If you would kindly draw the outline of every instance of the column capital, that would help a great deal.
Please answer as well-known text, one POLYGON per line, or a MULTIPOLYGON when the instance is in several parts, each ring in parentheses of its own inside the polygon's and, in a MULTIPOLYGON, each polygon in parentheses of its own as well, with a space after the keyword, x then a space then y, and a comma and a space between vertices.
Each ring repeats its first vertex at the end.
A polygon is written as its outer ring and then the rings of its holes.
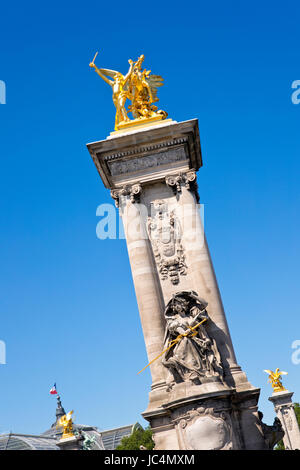
POLYGON ((273 402, 274 406, 277 407, 286 406, 287 404, 291 404, 293 407, 292 398, 294 392, 290 392, 289 390, 285 390, 280 392, 275 392, 267 399, 272 402, 273 402))
POLYGON ((194 169, 190 169, 190 170, 172 175, 166 176, 165 179, 166 184, 171 187, 175 195, 182 193, 182 186, 184 186, 190 191, 194 192, 197 202, 201 201, 200 200, 198 189, 196 172, 194 169))
POLYGON ((137 184, 129 185, 125 185, 122 187, 118 189, 112 189, 111 192, 111 197, 115 200, 115 204, 117 208, 119 207, 120 199, 121 196, 129 196, 130 198, 131 203, 135 203, 140 201, 140 198, 142 190, 142 186, 138 183, 137 184))

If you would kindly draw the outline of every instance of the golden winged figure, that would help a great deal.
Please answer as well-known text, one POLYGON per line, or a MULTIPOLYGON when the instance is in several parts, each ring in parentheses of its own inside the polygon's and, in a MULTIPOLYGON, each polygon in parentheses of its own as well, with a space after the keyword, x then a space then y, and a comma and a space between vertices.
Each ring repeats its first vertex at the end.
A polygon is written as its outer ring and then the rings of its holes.
POLYGON ((267 382, 271 383, 274 392, 278 392, 286 390, 281 381, 281 376, 284 375, 288 375, 288 373, 284 371, 280 371, 279 368, 276 368, 275 372, 274 372, 270 370, 265 370, 263 371, 269 374, 269 381, 267 382))
POLYGON ((57 422, 57 427, 62 427, 63 429, 63 433, 61 439, 64 439, 69 438, 74 436, 73 429, 73 423, 72 418, 73 410, 69 412, 61 417, 57 422))
POLYGON ((128 112, 132 112, 133 121, 159 120, 167 118, 167 112, 159 110, 157 106, 152 103, 158 102, 157 93, 157 88, 163 85, 163 77, 152 74, 150 70, 142 69, 142 64, 144 60, 144 55, 141 55, 136 62, 129 59, 129 69, 126 75, 114 70, 99 68, 94 63, 97 53, 90 65, 103 80, 111 86, 113 93, 113 102, 116 108, 115 126, 115 130, 119 129, 131 120, 128 116, 128 112), (127 111, 125 106, 127 99, 132 102, 127 111))

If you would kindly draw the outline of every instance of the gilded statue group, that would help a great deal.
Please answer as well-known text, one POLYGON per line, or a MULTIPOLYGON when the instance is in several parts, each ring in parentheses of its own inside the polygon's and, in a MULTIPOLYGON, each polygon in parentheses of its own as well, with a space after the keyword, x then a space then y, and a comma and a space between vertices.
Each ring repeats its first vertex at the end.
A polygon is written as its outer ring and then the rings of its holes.
POLYGON ((97 54, 89 65, 93 68, 102 79, 112 87, 113 95, 113 102, 116 108, 115 126, 115 130, 118 130, 121 124, 125 124, 130 121, 128 114, 130 111, 135 120, 145 120, 153 118, 164 119, 168 116, 165 111, 159 110, 157 106, 152 103, 158 102, 157 93, 157 88, 163 85, 163 80, 161 76, 151 74, 151 70, 142 70, 142 66, 144 59, 144 55, 140 56, 136 62, 129 60, 129 68, 128 73, 124 76, 121 72, 97 67, 94 62, 97 54), (125 106, 127 99, 132 102, 127 111, 125 106))
POLYGON ((64 439, 75 436, 74 435, 73 430, 73 424, 72 417, 73 411, 71 411, 61 417, 57 422, 57 427, 61 427, 63 428, 63 432, 61 440, 62 439, 64 439))
POLYGON ((269 383, 271 383, 274 393, 275 393, 287 390, 286 389, 283 385, 281 380, 281 376, 283 375, 287 375, 288 373, 284 371, 280 371, 277 367, 275 371, 267 370, 265 370, 263 371, 269 374, 269 383))

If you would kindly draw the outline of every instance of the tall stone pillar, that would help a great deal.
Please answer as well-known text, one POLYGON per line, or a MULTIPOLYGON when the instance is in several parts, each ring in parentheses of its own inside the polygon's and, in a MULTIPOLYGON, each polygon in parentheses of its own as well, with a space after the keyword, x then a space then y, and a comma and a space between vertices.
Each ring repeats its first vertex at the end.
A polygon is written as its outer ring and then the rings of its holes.
POLYGON ((218 286, 199 213, 196 172, 202 165, 202 160, 198 126, 199 122, 195 119, 179 123, 163 121, 154 125, 125 132, 116 132, 104 140, 86 145, 89 151, 105 186, 110 190, 123 219, 129 257, 149 362, 155 361, 150 365, 152 380, 148 409, 142 414, 151 424, 157 449, 265 449, 265 442, 257 410, 259 390, 249 383, 245 374, 237 363, 218 286), (181 359, 175 355, 170 362, 165 354, 154 360, 170 344, 167 340, 172 331, 182 331, 171 322, 174 303, 182 302, 191 311, 200 313, 199 306, 205 307, 206 324, 200 328, 204 339, 191 343, 184 336, 179 349, 186 347, 190 369, 190 378, 188 379, 181 359), (204 366, 203 375, 193 351, 189 357, 190 344, 200 347, 204 366))
POLYGON ((284 431, 283 441, 286 450, 300 450, 300 431, 292 400, 293 392, 289 392, 288 390, 278 392, 274 392, 269 399, 273 404, 277 415, 280 421, 284 431))

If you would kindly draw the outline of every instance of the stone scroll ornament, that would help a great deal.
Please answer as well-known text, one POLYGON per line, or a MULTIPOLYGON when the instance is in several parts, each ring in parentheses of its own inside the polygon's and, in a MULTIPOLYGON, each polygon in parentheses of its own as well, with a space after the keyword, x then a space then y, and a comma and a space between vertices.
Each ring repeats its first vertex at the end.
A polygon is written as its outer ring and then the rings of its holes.
POLYGON ((148 229, 148 235, 152 245, 154 255, 160 276, 162 280, 170 280, 172 284, 177 285, 180 281, 180 275, 186 275, 187 267, 185 261, 184 251, 180 241, 181 237, 181 230, 179 222, 174 211, 168 212, 167 204, 164 201, 158 200, 151 204, 152 214, 154 211, 154 216, 148 218, 147 231, 148 229))
POLYGON ((171 389, 174 384, 182 382, 189 381, 196 385, 214 381, 223 381, 223 369, 219 352, 215 340, 210 337, 206 329, 207 322, 209 318, 206 310, 207 302, 199 297, 195 291, 183 291, 175 294, 167 305, 164 314, 166 320, 165 343, 166 350, 162 358, 162 363, 169 371, 169 376, 167 380, 168 388, 171 389), (173 341, 174 347, 167 348, 173 341))
POLYGON ((121 188, 111 190, 111 197, 114 199, 116 207, 118 208, 120 204, 120 198, 123 196, 129 196, 130 198, 131 203, 139 203, 142 190, 142 186, 138 183, 131 186, 130 185, 126 185, 121 188))
POLYGON ((197 179, 195 170, 191 170, 184 173, 180 173, 175 175, 167 176, 165 179, 166 183, 172 190, 175 195, 180 195, 182 191, 182 186, 187 187, 185 188, 194 193, 197 201, 199 204, 200 200, 198 190, 197 179))

